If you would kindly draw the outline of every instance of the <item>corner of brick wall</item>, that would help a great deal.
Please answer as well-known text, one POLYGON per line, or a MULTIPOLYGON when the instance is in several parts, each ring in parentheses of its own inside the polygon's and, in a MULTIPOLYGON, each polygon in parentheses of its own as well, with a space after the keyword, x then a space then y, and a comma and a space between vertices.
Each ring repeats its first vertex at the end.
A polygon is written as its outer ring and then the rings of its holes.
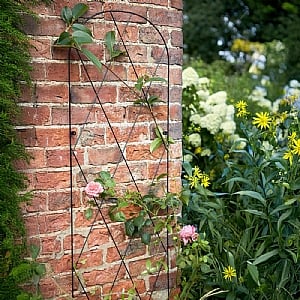
MULTIPOLYGON (((24 207, 24 215, 30 242, 39 245, 41 250, 39 260, 47 265, 47 274, 41 281, 41 289, 44 299, 71 299, 72 282, 71 261, 70 173, 69 162, 68 69, 67 50, 53 49, 53 42, 64 29, 64 25, 60 18, 60 12, 63 6, 74 6, 78 1, 63 1, 57 0, 49 6, 40 6, 34 9, 39 16, 38 24, 30 18, 26 18, 25 29, 31 39, 33 89, 25 88, 20 103, 22 111, 22 120, 17 129, 29 152, 33 157, 30 164, 22 167, 29 179, 29 189, 34 191, 32 202, 24 207)), ((131 11, 144 16, 157 26, 167 43, 170 59, 170 135, 175 140, 170 149, 170 190, 179 191, 181 187, 181 88, 182 56, 182 0, 145 0, 109 1, 103 3, 99 1, 80 1, 89 4, 89 16, 104 10, 131 11)), ((77 267, 85 270, 84 281, 90 293, 88 299, 100 299, 109 289, 109 282, 114 279, 118 265, 114 263, 120 259, 103 223, 100 219, 93 228, 88 242, 77 267)), ((77 157, 85 169, 90 170, 90 179, 101 169, 113 170, 114 165, 119 158, 118 150, 111 135, 105 126, 92 127, 94 123, 99 124, 105 121, 96 108, 88 116, 89 126, 84 140, 76 151, 77 157)), ((157 164, 164 166, 165 162, 157 161, 157 157, 150 158, 149 144, 153 138, 153 127, 147 119, 141 119, 135 126, 132 146, 128 145, 127 156, 138 179, 151 177, 157 164)), ((127 103, 126 92, 112 76, 101 91, 101 97, 111 120, 120 128, 116 131, 119 138, 125 137, 128 130, 125 123, 134 121, 136 110, 127 103)), ((94 93, 88 83, 82 65, 75 55, 71 64, 72 100, 72 128, 78 134, 82 123, 86 121, 86 112, 94 98, 94 93)), ((145 62, 154 61, 160 56, 162 45, 149 24, 133 20, 126 30, 128 40, 132 41, 137 67, 143 69, 145 62), (139 41, 152 46, 145 49, 139 41)), ((85 236, 91 231, 91 222, 84 217, 83 207, 86 202, 83 190, 84 184, 79 172, 73 174, 75 184, 72 189, 73 193, 74 224, 73 241, 75 257, 83 246, 85 236)), ((146 292, 153 284, 154 277, 148 276, 145 281, 139 277, 149 255, 156 256, 156 250, 135 241, 132 247, 128 268, 138 279, 136 284, 140 290, 146 292)), ((89 24, 97 41, 103 39, 104 34, 110 27, 109 16, 107 24, 101 19, 89 24)), ((120 246, 126 240, 122 224, 110 222, 109 227, 120 246)), ((125 271, 121 270, 116 292, 131 287, 128 279, 124 279, 125 271)), ((150 299, 164 299, 166 286, 162 277, 160 286, 150 299)), ((174 251, 171 251, 171 283, 175 288, 176 274, 174 251)), ((163 127, 166 109, 163 104, 157 108, 155 112, 163 127)), ((128 79, 132 74, 129 69, 124 70, 121 64, 116 65, 118 76, 124 76, 128 79)), ((115 177, 126 185, 128 179, 120 169, 115 177)), ((91 66, 90 73, 96 83, 101 80, 91 66)), ((84 295, 80 295, 80 286, 75 299, 87 299, 84 295)), ((90 50, 97 50, 100 55, 105 55, 102 47, 90 50)), ((103 209, 103 215, 107 214, 107 210, 103 209)), ((166 70, 160 66, 163 74, 166 70)))

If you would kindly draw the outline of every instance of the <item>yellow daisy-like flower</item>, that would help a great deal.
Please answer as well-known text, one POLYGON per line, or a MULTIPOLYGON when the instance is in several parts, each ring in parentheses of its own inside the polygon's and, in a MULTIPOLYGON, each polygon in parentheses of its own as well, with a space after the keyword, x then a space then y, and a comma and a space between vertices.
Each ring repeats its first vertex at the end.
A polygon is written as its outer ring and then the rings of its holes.
POLYGON ((234 267, 233 269, 233 267, 229 265, 229 266, 224 268, 223 275, 224 273, 224 279, 232 280, 233 277, 236 277, 236 271, 234 267))
POLYGON ((271 118, 268 112, 262 112, 260 113, 256 113, 256 117, 253 118, 253 125, 255 125, 259 128, 262 129, 266 129, 270 127, 272 119, 271 118))
POLYGON ((241 101, 238 101, 235 105, 236 108, 240 110, 240 109, 242 110, 246 110, 246 109, 248 105, 244 100, 239 100, 241 101))
POLYGON ((204 174, 203 175, 200 180, 201 180, 201 184, 200 182, 201 186, 202 186, 206 188, 207 187, 210 185, 210 179, 208 175, 204 174))
POLYGON ((189 182, 189 184, 190 188, 194 188, 198 186, 199 182, 199 178, 195 176, 185 176, 189 182))
POLYGON ((292 165, 293 159, 293 152, 292 154, 291 150, 289 150, 285 152, 283 156, 284 159, 289 160, 290 165, 292 165))
POLYGON ((195 166, 194 169, 193 175, 198 178, 201 178, 202 174, 202 173, 199 167, 197 166, 195 166))
POLYGON ((300 139, 295 139, 293 142, 292 148, 291 152, 294 154, 300 155, 300 139))
POLYGON ((292 132, 288 137, 288 139, 290 143, 294 143, 294 141, 295 141, 297 137, 297 133, 296 132, 292 132))
POLYGON ((238 116, 236 117, 245 117, 248 113, 246 109, 238 109, 238 111, 236 115, 238 116))

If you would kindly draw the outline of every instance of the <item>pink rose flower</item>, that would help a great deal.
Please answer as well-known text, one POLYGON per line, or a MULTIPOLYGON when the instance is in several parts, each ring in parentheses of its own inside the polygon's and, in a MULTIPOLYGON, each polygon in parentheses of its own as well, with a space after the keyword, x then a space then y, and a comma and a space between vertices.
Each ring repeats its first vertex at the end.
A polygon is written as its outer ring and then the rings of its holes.
POLYGON ((196 227, 192 225, 186 225, 180 230, 179 235, 181 240, 182 240, 185 246, 187 243, 195 241, 198 237, 198 233, 196 231, 196 227))
POLYGON ((85 193, 89 196, 94 197, 98 197, 100 193, 102 193, 104 190, 102 186, 99 182, 98 182, 93 181, 89 182, 85 188, 85 193))

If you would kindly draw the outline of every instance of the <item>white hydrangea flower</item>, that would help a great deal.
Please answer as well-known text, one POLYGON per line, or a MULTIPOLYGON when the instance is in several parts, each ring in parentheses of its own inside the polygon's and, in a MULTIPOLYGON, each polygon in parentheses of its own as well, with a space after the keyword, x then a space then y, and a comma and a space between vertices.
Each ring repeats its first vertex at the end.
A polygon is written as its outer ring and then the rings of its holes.
POLYGON ((211 154, 211 150, 208 148, 206 148, 202 150, 200 154, 202 156, 210 156, 211 154))
POLYGON ((227 105, 223 103, 222 104, 218 104, 213 106, 212 111, 213 113, 218 115, 223 118, 225 118, 227 114, 227 105))
POLYGON ((208 104, 212 105, 226 103, 227 95, 228 94, 224 91, 221 91, 217 92, 209 96, 207 100, 208 104))
POLYGON ((201 117, 200 114, 193 114, 192 116, 191 114, 190 121, 196 125, 200 125, 201 121, 201 117))
POLYGON ((214 135, 215 134, 219 131, 221 123, 222 123, 222 118, 219 116, 215 114, 207 114, 201 118, 200 126, 207 129, 210 133, 214 135))
POLYGON ((198 86, 199 82, 199 78, 198 74, 195 70, 195 69, 191 67, 187 67, 189 68, 184 69, 182 73, 183 88, 187 88, 185 87, 195 84, 193 85, 198 86))
POLYGON ((195 93, 198 95, 201 100, 206 100, 209 96, 209 91, 205 90, 200 90, 195 93))
POLYGON ((296 80, 292 80, 289 82, 289 86, 292 88, 300 88, 300 83, 296 80))
POLYGON ((196 148, 196 147, 200 147, 201 145, 201 137, 199 133, 193 133, 188 136, 188 141, 192 146, 196 148))
POLYGON ((220 129, 223 130, 223 133, 228 135, 232 135, 235 131, 236 129, 236 125, 234 121, 228 120, 230 121, 226 121, 221 124, 220 129))

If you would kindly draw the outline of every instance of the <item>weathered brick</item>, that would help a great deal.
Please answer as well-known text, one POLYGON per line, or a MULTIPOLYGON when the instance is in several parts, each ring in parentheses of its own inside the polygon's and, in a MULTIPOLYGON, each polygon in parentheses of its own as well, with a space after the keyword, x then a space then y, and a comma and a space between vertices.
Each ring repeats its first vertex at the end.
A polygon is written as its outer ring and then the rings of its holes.
POLYGON ((52 171, 36 172, 34 175, 34 181, 33 183, 36 189, 40 190, 55 189, 68 188, 70 184, 70 175, 68 171, 62 171, 58 170, 56 171, 52 171))
POLYGON ((109 85, 93 86, 95 87, 89 86, 78 85, 76 86, 72 86, 71 92, 72 98, 72 103, 84 104, 87 103, 95 103, 95 105, 99 105, 99 100, 101 104, 107 103, 115 103, 117 100, 117 88, 118 87, 109 85))
POLYGON ((149 15, 149 19, 156 25, 165 26, 175 27, 179 27, 179 29, 182 25, 182 13, 178 11, 172 10, 163 9, 155 8, 149 8, 148 15, 149 15))
POLYGON ((99 149, 97 148, 92 148, 88 149, 88 163, 91 165, 103 165, 103 166, 110 163, 117 163, 123 160, 123 158, 121 154, 119 149, 115 146, 110 146, 112 147, 107 147, 99 149))
POLYGON ((106 228, 102 227, 104 228, 93 228, 89 234, 89 235, 87 238, 87 244, 89 248, 98 247, 103 246, 103 245, 108 243, 109 241, 109 236, 106 228))
MULTIPOLYGON (((71 206, 71 197, 70 190, 66 190, 64 191, 50 191, 48 194, 48 207, 49 211, 53 211, 64 210, 69 209, 71 206)), ((78 207, 81 205, 80 196, 80 191, 76 190, 73 189, 73 207, 78 207)))
POLYGON ((86 82, 95 81, 117 81, 126 80, 127 76, 126 75, 126 68, 122 65, 111 65, 110 63, 106 63, 108 64, 103 65, 101 73, 95 66, 90 64, 86 64, 83 66, 81 66, 82 81, 86 82))
POLYGON ((41 237, 41 255, 52 255, 56 253, 60 253, 62 250, 62 244, 58 237, 56 236, 49 236, 45 237, 41 237))
POLYGON ((32 199, 26 204, 25 208, 26 212, 30 213, 37 212, 43 212, 47 211, 48 205, 48 197, 47 193, 43 192, 35 192, 33 195, 32 199))
POLYGON ((49 125, 50 123, 50 108, 47 106, 36 106, 32 107, 24 106, 21 109, 22 116, 22 120, 20 121, 22 125, 49 125))
POLYGON ((144 43, 147 44, 163 45, 167 44, 167 43, 169 39, 169 32, 166 30, 164 30, 160 31, 152 26, 148 26, 150 27, 141 27, 139 30, 139 40, 144 43))
POLYGON ((175 47, 179 47, 182 48, 183 46, 183 34, 181 30, 172 30, 171 33, 171 45, 175 47))
POLYGON ((47 215, 42 215, 38 216, 39 232, 41 234, 45 233, 49 234, 52 233, 66 230, 70 225, 70 214, 65 212, 63 213, 59 213, 47 215))
MULTIPOLYGON (((29 141, 31 146, 33 143, 33 146, 38 145, 41 147, 49 147, 64 146, 68 146, 69 144, 69 128, 60 126, 58 127, 50 127, 44 126, 46 127, 40 127, 26 130, 23 134, 32 135, 32 137, 29 141)), ((74 136, 73 138, 72 137, 73 141, 75 140, 74 136)), ((22 134, 23 132, 21 132, 21 136, 22 134)))
POLYGON ((33 37, 30 41, 30 43, 31 47, 29 48, 31 57, 35 58, 38 57, 43 57, 49 59, 51 58, 51 40, 48 38, 33 37))
POLYGON ((112 14, 108 12, 104 15, 105 20, 109 21, 114 20, 120 22, 125 21, 123 22, 130 21, 130 23, 146 23, 147 11, 147 7, 136 5, 129 5, 118 3, 105 3, 104 6, 104 10, 107 11, 111 10, 112 14))
MULTIPOLYGON (((46 159, 46 163, 47 167, 58 168, 62 167, 66 167, 70 165, 70 150, 68 149, 49 149, 45 151, 46 159)), ((72 163, 73 166, 77 165, 77 161, 80 163, 82 164, 84 159, 83 155, 85 154, 81 151, 76 151, 76 156, 77 160, 78 161, 72 160, 73 164, 72 163)))
POLYGON ((158 63, 163 63, 167 64, 168 63, 174 65, 182 65, 182 59, 183 54, 182 53, 183 50, 181 48, 169 49, 168 53, 164 47, 153 46, 155 47, 152 47, 151 56, 157 64, 158 63))

